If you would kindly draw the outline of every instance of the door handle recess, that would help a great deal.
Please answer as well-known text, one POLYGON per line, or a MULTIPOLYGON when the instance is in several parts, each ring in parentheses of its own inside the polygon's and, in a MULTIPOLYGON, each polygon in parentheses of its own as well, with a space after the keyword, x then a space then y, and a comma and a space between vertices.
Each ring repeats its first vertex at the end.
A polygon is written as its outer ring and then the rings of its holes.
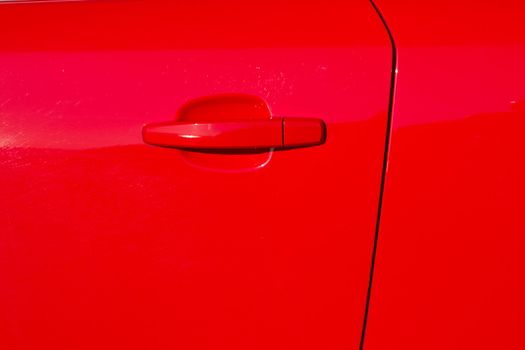
POLYGON ((185 150, 206 151, 226 151, 275 150, 314 146, 323 144, 326 139, 326 125, 323 120, 312 118, 273 118, 264 120, 245 120, 210 122, 189 122, 173 121, 147 124, 143 128, 142 133, 144 142, 151 145, 185 150))

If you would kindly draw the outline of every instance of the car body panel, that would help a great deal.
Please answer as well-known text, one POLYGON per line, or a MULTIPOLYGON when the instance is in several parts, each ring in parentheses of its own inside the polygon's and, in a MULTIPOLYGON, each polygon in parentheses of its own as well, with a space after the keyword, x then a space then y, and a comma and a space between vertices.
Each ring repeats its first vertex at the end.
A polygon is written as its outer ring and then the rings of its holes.
POLYGON ((0 29, 3 33, 0 57, 0 223, 0 347, 7 349, 334 349, 358 349, 365 307, 378 205, 386 133, 392 59, 392 49, 385 29, 369 1, 303 1, 251 3, 230 0, 218 2, 130 1, 57 2, 0 5, 0 29), (323 146, 257 155, 196 154, 144 145, 141 136, 142 124, 171 120, 187 100, 224 93, 242 93, 264 98, 274 116, 321 118, 327 123, 328 138, 323 146))
POLYGON ((525 30, 523 24, 524 4, 520 1, 395 1, 381 0, 376 2, 394 34, 398 56, 398 68, 390 150, 366 338, 364 349, 524 349, 525 282, 522 277, 525 264, 523 255, 525 226, 522 216, 525 191, 525 149, 523 139, 525 132, 525 30))

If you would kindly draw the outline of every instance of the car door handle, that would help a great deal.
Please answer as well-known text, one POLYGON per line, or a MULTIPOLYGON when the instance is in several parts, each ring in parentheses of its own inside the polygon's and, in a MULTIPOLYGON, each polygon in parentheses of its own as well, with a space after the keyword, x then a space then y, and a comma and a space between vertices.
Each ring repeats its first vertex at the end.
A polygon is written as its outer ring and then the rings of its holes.
POLYGON ((213 122, 190 122, 172 121, 148 124, 143 127, 142 133, 144 142, 151 145, 186 150, 205 151, 266 150, 275 150, 314 146, 323 144, 326 139, 326 126, 323 120, 312 118, 284 118, 278 117, 265 120, 257 120, 213 122))

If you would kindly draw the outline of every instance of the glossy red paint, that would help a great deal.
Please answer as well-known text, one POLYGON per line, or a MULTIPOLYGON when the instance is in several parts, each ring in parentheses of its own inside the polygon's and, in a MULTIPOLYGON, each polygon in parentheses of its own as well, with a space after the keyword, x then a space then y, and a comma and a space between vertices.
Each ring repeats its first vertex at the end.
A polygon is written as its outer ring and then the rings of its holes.
POLYGON ((283 148, 288 149, 299 147, 308 147, 321 145, 326 142, 327 136, 326 125, 323 120, 314 118, 289 118, 285 117, 283 120, 283 148))
POLYGON ((276 118, 263 121, 247 121, 225 122, 206 123, 196 122, 191 123, 185 122, 164 122, 148 124, 143 129, 143 138, 145 142, 151 145, 175 148, 185 150, 197 150, 202 151, 211 150, 270 150, 283 147, 283 122, 282 118, 276 118))
POLYGON ((267 152, 277 150, 320 145, 326 141, 326 126, 322 120, 313 118, 294 118, 272 117, 268 106, 260 97, 240 94, 228 94, 211 96, 191 101, 184 105, 174 120, 148 124, 143 127, 142 132, 144 142, 151 145, 207 153, 223 151, 233 154, 241 152, 267 152))
POLYGON ((0 5, 0 180, 0 348, 11 349, 357 349, 364 313, 383 162, 392 54, 386 31, 368 1, 185 1, 149 1, 105 1, 0 5), (170 120, 187 100, 222 93, 242 93, 262 97, 275 116, 325 119, 329 136, 324 146, 263 154, 256 161, 243 155, 201 154, 148 146, 142 143, 141 129, 144 124, 170 120), (253 167, 229 167, 236 162, 250 163, 253 167))
POLYGON ((525 130, 525 111, 518 106, 525 98, 525 28, 523 24, 525 5, 522 1, 396 1, 379 0, 378 4, 394 34, 398 55, 398 73, 393 120, 393 129, 366 340, 365 350, 388 349, 524 349, 525 283, 523 277, 525 266, 525 225, 523 219, 525 188, 525 147, 523 141, 525 130))

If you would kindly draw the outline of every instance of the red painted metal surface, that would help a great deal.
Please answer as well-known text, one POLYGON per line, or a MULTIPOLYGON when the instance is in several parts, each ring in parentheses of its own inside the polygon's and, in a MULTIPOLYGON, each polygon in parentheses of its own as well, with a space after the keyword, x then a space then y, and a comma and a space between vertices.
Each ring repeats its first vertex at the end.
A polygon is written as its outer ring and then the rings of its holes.
POLYGON ((365 305, 382 168, 391 68, 391 48, 384 28, 368 1, 200 1, 105 1, 0 5, 0 225, 0 349, 357 349, 365 305), (257 155, 200 154, 144 145, 141 136, 142 124, 171 120, 180 106, 191 99, 221 93, 242 93, 262 97, 276 116, 325 119, 329 136, 324 146, 257 155))
POLYGON ((283 118, 283 147, 288 148, 312 146, 320 145, 325 143, 327 138, 326 124, 321 119, 311 118, 283 118))
POLYGON ((269 108, 265 102, 260 97, 241 94, 228 94, 211 96, 190 101, 183 106, 175 119, 170 121, 148 124, 143 127, 142 132, 144 142, 150 145, 211 153, 219 151, 226 151, 230 154, 249 151, 256 152, 277 150, 320 145, 326 141, 326 125, 322 120, 314 118, 294 118, 272 117, 269 108))
POLYGON ((148 124, 143 129, 143 138, 146 143, 157 146, 169 147, 186 150, 248 150, 252 149, 257 150, 269 150, 283 147, 283 122, 282 118, 275 118, 263 121, 247 121, 225 122, 206 123, 196 122, 191 123, 185 122, 164 122, 148 124))
POLYGON ((393 120, 393 131, 373 287, 365 346, 365 350, 380 349, 524 349, 525 282, 524 277, 525 224, 522 218, 524 210, 525 180, 525 111, 519 107, 525 99, 525 28, 523 24, 525 5, 522 1, 381 1, 377 2, 394 34, 398 51, 398 75, 393 120))

